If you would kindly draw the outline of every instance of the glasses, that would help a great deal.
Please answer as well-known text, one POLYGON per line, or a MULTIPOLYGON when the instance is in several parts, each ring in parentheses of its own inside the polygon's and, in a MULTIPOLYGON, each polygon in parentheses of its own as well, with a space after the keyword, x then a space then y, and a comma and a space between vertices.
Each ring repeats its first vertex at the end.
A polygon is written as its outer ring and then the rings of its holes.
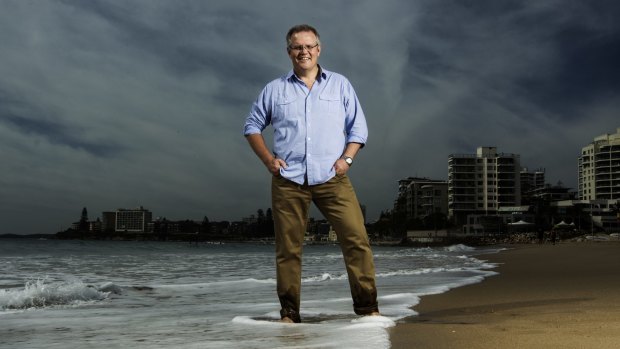
POLYGON ((301 52, 302 51, 305 49, 305 50, 310 51, 314 49, 319 46, 319 43, 314 44, 316 45, 303 45, 289 46, 289 49, 292 50, 301 52))

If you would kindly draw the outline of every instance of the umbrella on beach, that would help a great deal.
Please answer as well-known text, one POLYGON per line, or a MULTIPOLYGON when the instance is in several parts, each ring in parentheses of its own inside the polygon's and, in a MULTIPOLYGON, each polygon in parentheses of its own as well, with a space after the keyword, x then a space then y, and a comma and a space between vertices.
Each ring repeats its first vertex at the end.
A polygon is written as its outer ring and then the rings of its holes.
POLYGON ((534 225, 534 223, 530 223, 523 220, 519 220, 519 221, 511 223, 508 224, 511 226, 529 226, 534 225))
POLYGON ((534 223, 527 222, 523 220, 518 220, 520 221, 509 223, 507 225, 515 231, 524 230, 529 230, 530 227, 534 226, 534 223))
POLYGON ((564 221, 562 220, 561 222, 555 225, 554 224, 554 228, 568 228, 574 226, 574 223, 568 224, 564 221))

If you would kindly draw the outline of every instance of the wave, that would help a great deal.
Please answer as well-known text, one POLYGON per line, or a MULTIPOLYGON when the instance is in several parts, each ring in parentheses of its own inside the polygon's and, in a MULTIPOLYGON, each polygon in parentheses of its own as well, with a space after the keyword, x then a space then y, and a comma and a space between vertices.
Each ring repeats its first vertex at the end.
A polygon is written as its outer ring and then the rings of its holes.
POLYGON ((320 282, 332 280, 344 280, 348 279, 347 275, 346 274, 338 275, 340 276, 335 276, 329 273, 323 273, 323 274, 315 276, 307 277, 302 279, 302 283, 316 282, 320 282))
POLYGON ((218 281, 197 283, 181 284, 156 284, 147 286, 143 285, 135 285, 130 288, 140 291, 156 289, 203 289, 213 287, 226 287, 235 285, 250 284, 276 284, 276 280, 272 278, 263 279, 249 278, 244 279, 232 280, 224 280, 218 281))
MULTIPOLYGON (((485 269, 491 269, 496 267, 496 265, 488 263, 482 263, 474 266, 442 267, 411 269, 405 269, 390 271, 388 272, 376 273, 376 278, 382 278, 398 276, 420 275, 449 272, 460 272, 464 271, 473 272, 481 272, 485 269)), ((347 274, 336 275, 326 272, 319 275, 306 277, 302 279, 302 283, 323 282, 333 280, 347 280, 348 278, 347 274)))
POLYGON ((106 299, 113 291, 102 291, 92 286, 87 285, 78 280, 69 282, 51 283, 46 279, 39 279, 25 283, 24 289, 6 289, 0 290, 0 309, 4 310, 15 309, 20 309, 41 308, 62 305, 76 305, 83 302, 100 301, 106 299))
POLYGON ((441 285, 439 285, 428 287, 417 294, 421 296, 439 294, 444 293, 452 289, 464 286, 481 282, 486 278, 492 276, 500 274, 493 271, 479 271, 479 275, 474 275, 452 282, 441 285))
MULTIPOLYGON (((130 289, 139 291, 152 290, 184 290, 217 288, 218 289, 232 286, 251 285, 272 285, 276 284, 276 279, 272 278, 261 279, 251 278, 245 278, 247 279, 231 280, 225 280, 201 283, 177 284, 162 284, 140 285, 131 286, 130 289)), ((333 280, 347 280, 347 274, 339 275, 333 275, 326 272, 319 275, 311 276, 302 278, 302 283, 323 282, 333 280)))
POLYGON ((464 245, 465 244, 458 244, 456 245, 455 245, 444 247, 444 251, 451 252, 469 252, 474 251, 477 249, 476 248, 464 245))
POLYGON ((438 273, 451 272, 461 272, 465 271, 470 272, 482 272, 482 269, 490 269, 496 266, 492 264, 483 264, 475 267, 460 266, 462 267, 439 267, 431 268, 409 269, 404 269, 381 273, 377 273, 375 277, 409 276, 407 275, 421 275, 438 273))

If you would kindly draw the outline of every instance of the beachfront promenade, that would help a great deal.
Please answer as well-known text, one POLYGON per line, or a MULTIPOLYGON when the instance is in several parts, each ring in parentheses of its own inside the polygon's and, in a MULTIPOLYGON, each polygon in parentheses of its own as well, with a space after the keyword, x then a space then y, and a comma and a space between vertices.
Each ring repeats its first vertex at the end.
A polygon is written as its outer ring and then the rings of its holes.
POLYGON ((392 349, 417 348, 504 348, 618 348, 620 341, 620 254, 620 241, 597 242, 586 241, 540 245, 535 244, 506 246, 510 249, 494 255, 484 255, 477 257, 500 265, 494 270, 500 273, 477 284, 457 288, 442 294, 424 297, 415 309, 420 316, 411 317, 391 330, 392 349))

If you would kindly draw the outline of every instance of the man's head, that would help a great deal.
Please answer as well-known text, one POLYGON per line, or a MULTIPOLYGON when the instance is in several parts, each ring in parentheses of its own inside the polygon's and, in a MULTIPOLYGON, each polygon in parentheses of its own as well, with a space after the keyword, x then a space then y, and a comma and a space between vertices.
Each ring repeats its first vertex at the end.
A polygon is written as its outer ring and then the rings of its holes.
POLYGON ((303 73, 305 71, 311 71, 317 67, 321 49, 320 42, 320 37, 316 29, 311 26, 303 24, 292 27, 288 32, 286 37, 287 47, 287 51, 292 62, 295 72, 299 74, 303 73))
POLYGON ((292 44, 292 39, 293 35, 302 32, 311 32, 315 35, 316 39, 316 43, 320 44, 320 36, 317 30, 313 27, 309 25, 305 24, 300 24, 302 25, 297 25, 292 27, 288 32, 286 38, 287 47, 287 51, 290 51, 292 44))

